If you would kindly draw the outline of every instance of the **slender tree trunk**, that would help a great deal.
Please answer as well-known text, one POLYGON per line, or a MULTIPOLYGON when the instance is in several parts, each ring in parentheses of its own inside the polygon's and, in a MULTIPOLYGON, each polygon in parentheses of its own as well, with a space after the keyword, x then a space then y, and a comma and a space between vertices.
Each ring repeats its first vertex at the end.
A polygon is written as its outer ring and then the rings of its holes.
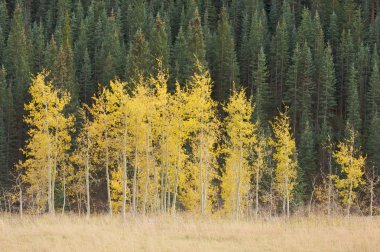
POLYGON ((259 205, 259 179, 260 171, 260 167, 257 167, 256 176, 256 182, 255 195, 256 193, 255 198, 256 203, 255 212, 255 217, 256 221, 258 219, 259 205))
MULTIPOLYGON (((19 199, 20 203, 19 212, 21 219, 23 216, 23 200, 22 187, 21 180, 19 183, 19 199)), ((371 217, 372 215, 372 210, 371 212, 371 217)))
POLYGON ((333 188, 331 174, 332 176, 332 167, 331 158, 331 154, 329 154, 329 176, 330 174, 329 178, 328 191, 328 216, 330 216, 331 215, 331 211, 332 207, 331 208, 332 202, 331 202, 332 200, 332 192, 333 188))
POLYGON ((374 182, 372 179, 370 182, 370 215, 372 218, 373 214, 373 204, 374 188, 374 182))
POLYGON ((199 174, 200 178, 199 184, 200 182, 200 189, 199 187, 200 193, 200 200, 201 214, 204 215, 204 210, 203 193, 203 177, 202 179, 203 173, 202 169, 203 159, 203 136, 202 134, 204 133, 201 133, 200 146, 200 151, 199 168, 199 174))
POLYGON ((147 172, 145 186, 144 196, 143 213, 145 216, 146 212, 147 201, 148 189, 150 173, 149 158, 149 150, 150 136, 148 133, 147 137, 146 152, 146 168, 147 172))
MULTIPOLYGON (((123 162, 123 166, 122 185, 122 215, 124 220, 125 220, 126 214, 126 199, 127 179, 127 139, 128 135, 127 122, 127 118, 125 115, 124 122, 124 126, 123 145, 123 156, 122 154, 123 162)), ((137 142, 136 145, 137 147, 137 142)))
POLYGON ((288 177, 287 175, 285 179, 286 195, 286 215, 289 220, 290 215, 289 206, 289 189, 288 185, 289 181, 288 182, 288 177))
POLYGON ((106 128, 105 137, 105 142, 106 146, 105 147, 105 162, 106 174, 107 192, 108 205, 109 215, 112 216, 113 212, 112 207, 112 203, 110 185, 110 181, 109 162, 109 154, 108 137, 108 133, 106 128))
POLYGON ((352 181, 350 182, 349 195, 347 205, 347 217, 351 216, 350 215, 350 210, 352 202, 351 203, 352 199, 352 195, 353 185, 352 181))
POLYGON ((63 203, 62 210, 62 214, 63 216, 65 212, 66 202, 66 178, 64 174, 63 179, 63 203))
MULTIPOLYGON (((85 171, 86 189, 86 217, 89 218, 90 216, 90 191, 89 174, 89 157, 88 148, 89 148, 87 145, 87 148, 85 160, 85 171)), ((80 213, 81 211, 81 206, 78 206, 79 210, 80 213)))
POLYGON ((133 189, 132 206, 132 213, 135 217, 136 213, 136 209, 137 189, 137 177, 138 159, 138 149, 137 144, 138 146, 138 139, 136 135, 135 157, 135 162, 133 178, 133 189))
MULTIPOLYGON (((53 210, 52 199, 53 196, 52 191, 52 173, 51 154, 51 148, 49 130, 49 125, 46 117, 45 128, 46 133, 48 136, 48 142, 47 159, 48 177, 48 210, 49 214, 53 214, 53 210)), ((47 117, 48 115, 47 104, 45 104, 45 116, 47 117)))
POLYGON ((236 207, 235 218, 237 219, 239 218, 240 206, 240 185, 241 181, 242 163, 242 146, 240 146, 239 149, 239 158, 238 169, 236 185, 236 207))
POLYGON ((181 147, 182 146, 178 145, 177 152, 177 159, 176 170, 176 174, 174 190, 173 200, 172 207, 172 213, 175 213, 176 211, 176 204, 178 189, 178 185, 179 171, 180 161, 181 147))

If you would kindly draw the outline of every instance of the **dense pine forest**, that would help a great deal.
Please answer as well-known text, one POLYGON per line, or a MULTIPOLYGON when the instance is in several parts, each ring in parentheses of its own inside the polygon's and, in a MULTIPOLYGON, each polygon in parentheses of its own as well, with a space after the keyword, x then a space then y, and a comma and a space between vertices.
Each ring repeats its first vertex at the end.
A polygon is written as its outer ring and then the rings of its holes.
POLYGON ((244 216, 271 216, 313 212, 373 215, 379 212, 380 134, 380 0, 142 0, 0 0, 0 211, 39 213, 68 211, 80 213, 139 214, 186 212, 205 214, 226 214, 238 218, 244 216))

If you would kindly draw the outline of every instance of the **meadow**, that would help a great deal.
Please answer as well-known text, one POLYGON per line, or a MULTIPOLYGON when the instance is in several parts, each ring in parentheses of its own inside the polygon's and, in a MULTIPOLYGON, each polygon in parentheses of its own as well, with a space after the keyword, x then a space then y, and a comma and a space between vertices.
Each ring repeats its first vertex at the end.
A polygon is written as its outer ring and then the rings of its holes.
POLYGON ((222 218, 203 218, 179 215, 173 216, 129 217, 124 222, 120 217, 94 216, 89 218, 74 216, 27 216, 21 217, 3 214, 0 218, 0 251, 152 251, 379 251, 380 245, 380 218, 358 217, 345 218, 341 217, 330 218, 317 216, 307 217, 292 217, 289 221, 282 218, 274 218, 269 220, 249 221, 239 221, 222 218))

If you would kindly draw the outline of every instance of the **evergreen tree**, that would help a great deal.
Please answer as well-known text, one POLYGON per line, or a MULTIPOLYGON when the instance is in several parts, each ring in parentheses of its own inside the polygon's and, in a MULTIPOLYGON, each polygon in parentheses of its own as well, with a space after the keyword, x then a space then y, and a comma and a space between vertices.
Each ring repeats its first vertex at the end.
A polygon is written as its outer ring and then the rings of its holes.
POLYGON ((321 83, 319 91, 320 102, 319 113, 319 120, 321 121, 321 125, 325 125, 331 122, 331 120, 334 115, 334 111, 336 108, 336 99, 335 101, 336 85, 335 71, 332 52, 332 50, 329 44, 324 52, 323 58, 323 62, 321 70, 321 78, 320 83, 321 83))
POLYGON ((33 48, 32 53, 32 63, 31 67, 33 71, 33 72, 37 72, 42 71, 43 67, 43 59, 44 51, 46 47, 45 40, 46 42, 45 37, 43 25, 42 23, 36 24, 38 23, 34 23, 32 30, 32 44, 33 48))
POLYGON ((214 72, 213 74, 215 82, 215 90, 216 96, 218 101, 222 101, 226 99, 229 95, 234 83, 238 83, 238 78, 239 74, 238 67, 234 45, 234 40, 232 35, 231 24, 230 26, 228 15, 224 7, 221 11, 217 29, 215 51, 215 59, 214 72))
POLYGON ((201 19, 198 12, 198 9, 195 9, 193 16, 189 23, 187 31, 187 48, 189 56, 188 62, 185 63, 189 65, 191 75, 197 68, 197 61, 204 66, 207 66, 206 55, 206 50, 203 33, 203 28, 201 23, 201 19))
POLYGON ((370 167, 372 164, 379 175, 380 173, 380 154, 379 150, 380 146, 380 119, 379 112, 376 111, 373 115, 371 119, 369 128, 368 132, 367 149, 369 163, 370 167))
POLYGON ((348 86, 347 93, 347 105, 346 103, 347 109, 347 120, 349 124, 353 126, 354 130, 360 132, 361 128, 360 106, 360 104, 358 92, 358 83, 357 74, 358 74, 355 66, 352 62, 351 68, 348 86))
POLYGON ((1 69, 0 70, 0 184, 3 188, 8 182, 8 178, 9 174, 8 165, 7 150, 8 148, 6 134, 7 136, 6 121, 5 123, 6 115, 6 108, 8 100, 6 98, 7 94, 6 73, 4 68, 3 68, 1 69))
POLYGON ((293 63, 289 71, 287 86, 286 99, 290 105, 290 109, 292 114, 293 126, 293 133, 294 135, 299 133, 298 129, 304 122, 312 119, 312 95, 314 91, 313 76, 313 66, 312 57, 310 49, 306 43, 301 47, 303 48, 296 47, 295 51, 293 55, 293 63))
POLYGON ((285 91, 285 86, 289 64, 290 59, 289 44, 289 35, 285 20, 282 20, 277 26, 276 32, 272 40, 270 52, 271 52, 271 65, 270 69, 271 73, 271 83, 273 91, 275 95, 275 106, 280 107, 283 100, 283 95, 285 91))
POLYGON ((267 71, 266 58, 263 47, 261 47, 260 52, 258 56, 257 63, 257 70, 253 73, 254 78, 254 82, 256 86, 255 92, 252 91, 255 103, 255 112, 254 112, 256 119, 266 126, 267 121, 269 117, 269 113, 270 105, 272 100, 270 96, 269 88, 267 78, 267 71))
POLYGON ((178 81, 179 83, 184 84, 185 82, 191 75, 190 69, 188 64, 190 56, 187 47, 187 43, 186 39, 185 34, 181 26, 179 30, 178 35, 176 39, 173 51, 173 77, 174 81, 178 81))
POLYGON ((345 29, 342 34, 341 42, 338 49, 338 60, 337 67, 338 65, 337 71, 338 93, 339 94, 338 101, 338 110, 339 114, 343 119, 345 108, 345 95, 347 91, 351 69, 351 65, 354 60, 354 51, 351 33, 349 30, 347 33, 345 29))
POLYGON ((27 34, 24 27, 24 22, 23 15, 21 7, 17 4, 11 23, 11 27, 7 42, 6 53, 6 66, 8 74, 8 79, 12 82, 13 93, 15 96, 15 104, 16 110, 18 115, 21 115, 28 87, 30 70, 30 59, 28 39, 27 34))
MULTIPOLYGON (((151 35, 150 43, 152 56, 155 61, 160 60, 164 69, 169 69, 170 57, 170 49, 169 44, 168 31, 166 23, 161 17, 159 14, 156 17, 156 19, 152 30, 151 35)), ((157 71, 157 69, 154 74, 155 76, 157 71)), ((153 64, 156 65, 158 64, 153 64)))
POLYGON ((134 36, 133 40, 130 45, 128 54, 127 59, 127 69, 126 73, 127 79, 132 80, 137 80, 139 76, 147 77, 151 72, 152 62, 151 55, 149 47, 149 43, 146 40, 144 34, 140 28, 134 36))
POLYGON ((300 138, 299 147, 298 145, 299 154, 298 159, 299 163, 298 172, 297 195, 300 200, 307 200, 313 189, 312 187, 316 173, 318 172, 317 165, 317 155, 314 137, 315 135, 311 125, 310 125, 309 121, 305 121, 303 129, 300 138))
POLYGON ((369 119, 373 117, 373 116, 376 112, 380 112, 380 75, 379 66, 378 55, 375 51, 372 57, 372 70, 369 82, 369 84, 366 103, 368 116, 369 119))

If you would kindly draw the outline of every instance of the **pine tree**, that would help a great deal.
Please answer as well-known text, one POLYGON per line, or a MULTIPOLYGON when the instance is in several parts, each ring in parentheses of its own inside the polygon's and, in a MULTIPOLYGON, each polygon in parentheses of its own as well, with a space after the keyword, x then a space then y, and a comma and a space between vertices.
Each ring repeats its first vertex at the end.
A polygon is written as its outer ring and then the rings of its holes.
POLYGON ((334 115, 334 111, 336 108, 336 99, 335 101, 336 85, 335 71, 332 52, 332 50, 329 44, 324 51, 322 68, 321 69, 321 74, 319 95, 320 99, 319 114, 319 120, 321 121, 321 125, 326 125, 331 122, 334 115))
POLYGON ((9 105, 5 103, 8 102, 6 98, 7 94, 6 72, 4 68, 0 69, 0 183, 4 188, 8 181, 8 176, 9 176, 7 152, 8 147, 7 142, 7 131, 5 119, 6 119, 6 106, 8 106, 9 105))
POLYGON ((346 99, 347 107, 347 120, 349 124, 353 126, 355 130, 360 132, 361 128, 360 106, 358 91, 358 87, 357 72, 356 68, 354 64, 352 64, 351 67, 350 75, 347 92, 347 101, 346 99))
POLYGON ((187 47, 187 41, 182 26, 181 26, 178 33, 177 38, 176 38, 173 50, 173 71, 172 69, 173 77, 173 82, 177 81, 182 84, 183 84, 189 79, 191 75, 191 71, 189 66, 188 64, 190 56, 189 51, 187 47))
POLYGON ((12 86, 15 96, 16 106, 18 114, 21 114, 22 107, 25 100, 28 85, 30 68, 29 63, 30 57, 29 53, 28 40, 26 32, 24 26, 23 14, 20 6, 17 4, 13 17, 10 27, 11 27, 7 42, 6 55, 7 62, 6 67, 8 71, 8 77, 11 81, 13 85, 12 86))
POLYGON ((22 147, 25 134, 23 128, 22 117, 24 113, 23 105, 26 100, 28 87, 30 76, 30 51, 27 34, 24 27, 24 21, 21 7, 17 5, 14 12, 10 27, 9 35, 7 41, 7 45, 5 49, 5 66, 7 70, 7 77, 13 96, 15 115, 14 119, 15 123, 9 133, 14 139, 14 142, 12 147, 10 160, 12 163, 17 161, 20 157, 18 150, 22 147))
POLYGON ((293 63, 289 71, 288 76, 286 98, 287 102, 290 104, 290 108, 292 113, 293 127, 293 134, 299 134, 298 128, 304 126, 301 124, 308 120, 312 120, 312 95, 314 91, 313 74, 313 66, 312 57, 310 49, 306 43, 300 48, 297 45, 293 55, 293 63))
POLYGON ((140 28, 134 36, 133 41, 131 42, 127 58, 127 68, 126 75, 128 80, 137 80, 139 76, 147 77, 151 72, 152 61, 151 60, 151 54, 149 48, 149 44, 146 40, 144 34, 140 28))
POLYGON ((229 18, 227 12, 225 8, 221 9, 220 18, 218 24, 216 41, 215 50, 215 59, 214 72, 213 74, 215 82, 215 89, 216 96, 218 101, 222 101, 226 99, 229 95, 234 83, 238 83, 238 79, 239 73, 238 68, 238 64, 234 47, 234 40, 232 34, 231 26, 229 22, 229 18))
POLYGON ((377 52, 374 52, 372 59, 373 63, 372 64, 372 70, 369 82, 369 86, 368 89, 366 103, 368 116, 369 120, 377 111, 380 111, 380 76, 379 65, 378 56, 377 52))
POLYGON ((228 142, 226 151, 228 156, 226 160, 226 168, 225 172, 222 176, 222 197, 224 201, 224 207, 226 211, 233 214, 237 218, 238 218, 251 207, 249 202, 250 180, 252 176, 252 171, 248 165, 249 154, 252 144, 257 140, 255 134, 255 126, 252 122, 252 116, 253 110, 249 100, 246 99, 246 95, 244 91, 238 91, 234 90, 225 108, 224 109, 228 115, 225 120, 226 133, 228 136, 228 142))
POLYGON ((313 189, 312 187, 314 178, 317 173, 317 155, 315 142, 314 138, 315 134, 309 121, 306 121, 303 127, 303 130, 300 137, 300 141, 298 151, 299 149, 299 154, 298 158, 299 164, 297 173, 298 175, 297 192, 299 199, 304 200, 306 199, 306 196, 310 195, 313 189))
POLYGON ((272 66, 270 69, 271 83, 273 90, 275 94, 275 107, 280 107, 283 100, 283 95, 285 91, 285 86, 290 59, 289 58, 289 35, 287 25, 283 19, 277 26, 276 32, 272 40, 271 47, 271 58, 270 65, 272 66))
POLYGON ((0 2, 0 63, 2 66, 5 62, 5 52, 4 52, 6 36, 8 32, 8 25, 9 19, 8 15, 7 4, 5 0, 0 2))
POLYGON ((206 57, 206 49, 204 40, 203 29, 200 16, 199 17, 198 9, 195 9, 193 16, 189 23, 187 31, 187 48, 189 56, 189 61, 185 64, 188 64, 190 69, 190 75, 197 69, 197 61, 204 66, 207 66, 206 57))
POLYGON ((128 35, 127 37, 127 41, 132 41, 135 37, 136 33, 140 30, 143 30, 146 19, 147 14, 146 13, 146 5, 144 0, 134 0, 129 3, 127 11, 127 15, 128 21, 126 22, 128 35))
POLYGON ((380 173, 380 152, 378 151, 380 147, 380 118, 379 113, 377 110, 373 115, 369 124, 367 145, 366 150, 367 148, 368 158, 369 164, 375 165, 374 166, 377 171, 377 175, 378 174, 380 173))
POLYGON ((261 47, 257 62, 257 70, 253 73, 254 78, 254 82, 256 86, 255 92, 251 91, 253 93, 255 104, 255 118, 259 121, 265 126, 269 117, 269 113, 270 105, 272 100, 270 96, 269 88, 267 78, 267 71, 266 58, 263 47, 261 47))
POLYGON ((338 93, 339 94, 338 101, 338 110, 339 114, 343 119, 345 108, 345 95, 347 91, 351 70, 351 65, 354 60, 354 51, 351 33, 350 31, 346 32, 345 29, 342 34, 341 42, 338 49, 338 56, 337 71, 338 93))
MULTIPOLYGON (((156 17, 156 19, 152 30, 151 35, 150 43, 152 56, 155 61, 161 61, 162 64, 165 69, 169 69, 170 57, 170 51, 167 25, 163 19, 161 18, 159 14, 156 17)), ((154 74, 155 76, 157 73, 157 69, 154 74)))

